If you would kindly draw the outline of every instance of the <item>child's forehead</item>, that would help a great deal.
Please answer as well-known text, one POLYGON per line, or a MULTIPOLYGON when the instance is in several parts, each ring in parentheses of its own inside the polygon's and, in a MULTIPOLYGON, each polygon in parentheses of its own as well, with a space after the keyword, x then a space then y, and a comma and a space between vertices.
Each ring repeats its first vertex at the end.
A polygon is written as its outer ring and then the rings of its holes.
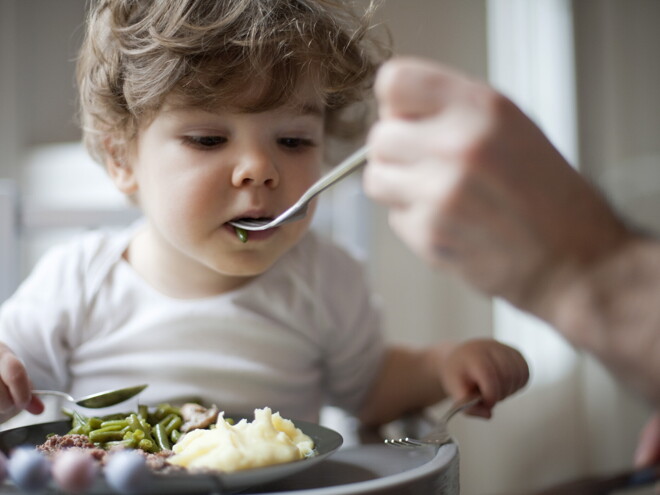
POLYGON ((192 102, 180 97, 167 97, 159 112, 179 112, 179 111, 217 114, 228 113, 256 113, 267 112, 280 113, 284 115, 305 116, 323 118, 325 114, 325 107, 318 101, 290 101, 279 105, 266 108, 253 109, 247 104, 242 104, 241 102, 213 103, 202 105, 197 102, 192 102))
POLYGON ((172 110, 186 110, 195 109, 217 113, 227 112, 240 113, 253 113, 265 111, 278 111, 289 114, 314 116, 323 117, 327 111, 324 99, 313 85, 301 80, 292 91, 286 97, 275 101, 270 101, 266 92, 271 87, 264 84, 253 83, 238 92, 228 95, 219 96, 210 91, 205 98, 200 98, 199 95, 190 96, 174 91, 165 98, 161 110, 167 109, 172 110), (263 101, 269 101, 265 106, 263 101))

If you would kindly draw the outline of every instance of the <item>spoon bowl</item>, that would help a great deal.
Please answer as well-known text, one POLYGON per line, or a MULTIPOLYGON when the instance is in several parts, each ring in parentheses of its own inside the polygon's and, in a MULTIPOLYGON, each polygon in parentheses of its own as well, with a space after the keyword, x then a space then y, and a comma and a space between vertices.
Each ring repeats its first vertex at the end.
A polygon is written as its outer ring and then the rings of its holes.
POLYGON ((110 390, 85 396, 77 399, 66 393, 60 391, 48 390, 32 390, 32 395, 45 395, 56 396, 86 408, 102 408, 111 406, 125 401, 135 396, 145 389, 149 385, 140 385, 125 388, 110 390))

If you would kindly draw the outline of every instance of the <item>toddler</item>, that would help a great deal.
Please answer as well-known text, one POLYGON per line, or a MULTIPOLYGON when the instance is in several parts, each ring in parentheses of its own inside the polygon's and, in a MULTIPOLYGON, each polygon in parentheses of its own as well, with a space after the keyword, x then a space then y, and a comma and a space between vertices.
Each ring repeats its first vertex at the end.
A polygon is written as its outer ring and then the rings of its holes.
POLYGON ((118 233, 90 232, 48 252, 0 312, 0 410, 3 421, 24 409, 38 415, 44 407, 31 388, 67 390, 73 397, 140 383, 150 384, 139 398, 145 405, 199 398, 236 414, 267 406, 287 417, 316 422, 323 404, 338 406, 370 425, 378 425, 451 396, 457 399, 478 391, 484 400, 470 412, 488 417, 494 404, 524 386, 529 375, 526 363, 516 350, 491 340, 445 343, 419 350, 386 344, 361 265, 342 250, 309 231, 313 210, 302 220, 240 238, 229 222, 243 218, 273 218, 289 206, 320 176, 327 136, 342 136, 362 122, 353 108, 368 93, 381 53, 369 36, 371 6, 361 16, 353 12, 349 2, 317 0, 185 0, 167 1, 101 0, 92 4, 77 68, 84 139, 93 157, 103 164, 115 186, 140 206, 145 219, 118 233))

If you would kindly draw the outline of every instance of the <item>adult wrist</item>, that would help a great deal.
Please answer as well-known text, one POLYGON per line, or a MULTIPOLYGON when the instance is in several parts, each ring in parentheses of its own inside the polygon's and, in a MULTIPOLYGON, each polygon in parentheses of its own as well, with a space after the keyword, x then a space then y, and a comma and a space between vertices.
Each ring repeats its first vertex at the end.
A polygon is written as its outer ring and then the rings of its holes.
POLYGON ((591 265, 574 270, 568 269, 557 277, 564 283, 558 283, 545 308, 545 313, 539 315, 551 324, 577 348, 593 354, 617 376, 653 402, 660 403, 660 241, 643 235, 631 234, 617 248, 591 265))

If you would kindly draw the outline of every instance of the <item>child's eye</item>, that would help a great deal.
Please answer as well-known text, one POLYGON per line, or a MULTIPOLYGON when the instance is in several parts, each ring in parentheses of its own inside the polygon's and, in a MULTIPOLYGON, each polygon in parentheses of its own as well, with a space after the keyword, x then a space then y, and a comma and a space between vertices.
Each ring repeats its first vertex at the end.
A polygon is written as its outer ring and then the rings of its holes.
POLYGON ((227 142, 227 138, 223 136, 185 136, 184 139, 187 143, 199 148, 214 148, 226 143, 227 142))
POLYGON ((314 144, 310 140, 301 138, 295 138, 287 137, 278 139, 278 143, 283 146, 287 148, 296 149, 298 148, 311 146, 314 144))

